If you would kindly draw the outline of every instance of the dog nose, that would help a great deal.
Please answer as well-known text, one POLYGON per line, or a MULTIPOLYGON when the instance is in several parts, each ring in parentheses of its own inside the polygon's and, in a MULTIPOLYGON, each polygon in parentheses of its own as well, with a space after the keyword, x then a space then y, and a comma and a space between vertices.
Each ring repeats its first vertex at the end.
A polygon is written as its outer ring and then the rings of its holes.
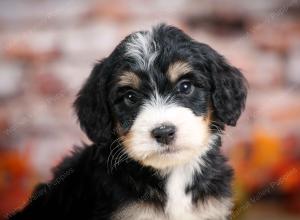
POLYGON ((151 133, 153 138, 155 138, 158 143, 166 144, 166 145, 171 143, 174 140, 176 131, 176 127, 172 125, 165 125, 163 124, 158 127, 153 129, 151 133))

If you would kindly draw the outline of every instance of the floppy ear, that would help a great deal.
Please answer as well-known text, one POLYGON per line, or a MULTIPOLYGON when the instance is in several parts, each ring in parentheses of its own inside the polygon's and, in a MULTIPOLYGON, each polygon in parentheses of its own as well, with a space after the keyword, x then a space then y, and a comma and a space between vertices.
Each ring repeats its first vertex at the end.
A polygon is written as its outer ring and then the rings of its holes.
POLYGON ((247 82, 240 71, 236 68, 228 64, 222 56, 217 55, 218 58, 213 60, 212 69, 212 78, 214 86, 214 90, 212 96, 212 100, 217 118, 218 118, 224 123, 228 125, 235 126, 237 121, 245 107, 245 103, 247 95, 247 82))
POLYGON ((80 125, 83 130, 91 140, 95 143, 104 142, 110 139, 111 131, 112 127, 111 126, 110 114, 109 114, 106 90, 106 84, 107 74, 104 69, 105 64, 105 60, 102 61, 96 64, 87 80, 78 94, 76 99, 74 103, 74 107, 77 114, 80 125))

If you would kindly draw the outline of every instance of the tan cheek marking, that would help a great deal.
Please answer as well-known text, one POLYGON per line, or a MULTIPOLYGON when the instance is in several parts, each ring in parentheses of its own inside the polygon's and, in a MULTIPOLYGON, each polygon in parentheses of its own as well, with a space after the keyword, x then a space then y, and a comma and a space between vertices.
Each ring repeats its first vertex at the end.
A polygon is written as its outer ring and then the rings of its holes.
POLYGON ((206 120, 208 127, 211 123, 212 117, 212 111, 210 106, 208 109, 208 113, 205 119, 205 122, 206 120))
MULTIPOLYGON (((127 133, 127 134, 122 136, 122 141, 124 148, 126 148, 127 153, 129 153, 129 155, 132 150, 132 141, 134 137, 134 134, 131 132, 127 133)), ((135 160, 139 162, 141 163, 139 164, 144 164, 144 161, 139 158, 132 158, 135 160)), ((131 155, 131 156, 135 157, 132 155, 131 155)))
POLYGON ((132 141, 134 137, 134 134, 132 132, 128 132, 127 134, 120 136, 122 137, 122 141, 123 145, 127 150, 127 151, 131 151, 132 141))
POLYGON ((136 89, 138 89, 140 85, 140 80, 139 78, 135 73, 131 72, 124 72, 120 77, 118 84, 122 86, 130 86, 136 89))
POLYGON ((199 123, 204 124, 205 127, 202 132, 204 133, 202 134, 205 134, 204 140, 204 144, 207 145, 209 141, 210 134, 210 130, 211 116, 211 111, 209 111, 207 116, 205 117, 199 117, 199 123))
POLYGON ((177 61, 169 66, 167 73, 168 76, 172 83, 177 81, 179 77, 192 71, 192 67, 187 63, 183 61, 177 61))
POLYGON ((126 144, 132 140, 133 136, 134 135, 130 132, 128 133, 127 134, 122 136, 125 143, 123 144, 126 144))

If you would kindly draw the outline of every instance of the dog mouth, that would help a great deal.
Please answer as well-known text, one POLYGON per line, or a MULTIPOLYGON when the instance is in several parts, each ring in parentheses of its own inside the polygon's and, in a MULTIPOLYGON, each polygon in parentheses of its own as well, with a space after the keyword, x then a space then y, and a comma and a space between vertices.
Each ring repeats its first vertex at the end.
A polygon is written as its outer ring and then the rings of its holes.
POLYGON ((184 151, 186 151, 186 149, 176 148, 173 146, 165 145, 160 147, 163 148, 158 150, 157 150, 148 154, 146 157, 149 158, 158 157, 173 156, 177 155, 183 152, 184 151))
POLYGON ((166 147, 165 149, 160 152, 160 154, 172 154, 177 153, 181 151, 181 149, 170 147, 166 147))
POLYGON ((172 146, 164 146, 164 148, 160 150, 157 154, 160 155, 173 155, 181 153, 187 149, 185 149, 172 146))

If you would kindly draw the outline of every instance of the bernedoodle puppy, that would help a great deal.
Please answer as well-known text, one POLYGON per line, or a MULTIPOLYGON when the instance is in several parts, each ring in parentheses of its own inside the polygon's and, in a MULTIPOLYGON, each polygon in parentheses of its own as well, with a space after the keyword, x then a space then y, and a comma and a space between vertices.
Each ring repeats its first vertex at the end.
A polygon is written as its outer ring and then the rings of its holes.
POLYGON ((247 83, 239 70, 227 63, 225 59, 209 46, 194 40, 178 28, 165 25, 157 25, 149 31, 141 31, 130 34, 118 45, 110 55, 97 63, 79 93, 74 105, 81 127, 94 144, 78 148, 58 166, 54 170, 54 176, 51 182, 38 185, 28 203, 22 210, 11 215, 9 219, 48 220, 60 219, 103 220, 224 220, 229 218, 232 209, 231 180, 234 173, 220 152, 222 132, 227 124, 234 127, 244 108, 247 94, 247 83))

